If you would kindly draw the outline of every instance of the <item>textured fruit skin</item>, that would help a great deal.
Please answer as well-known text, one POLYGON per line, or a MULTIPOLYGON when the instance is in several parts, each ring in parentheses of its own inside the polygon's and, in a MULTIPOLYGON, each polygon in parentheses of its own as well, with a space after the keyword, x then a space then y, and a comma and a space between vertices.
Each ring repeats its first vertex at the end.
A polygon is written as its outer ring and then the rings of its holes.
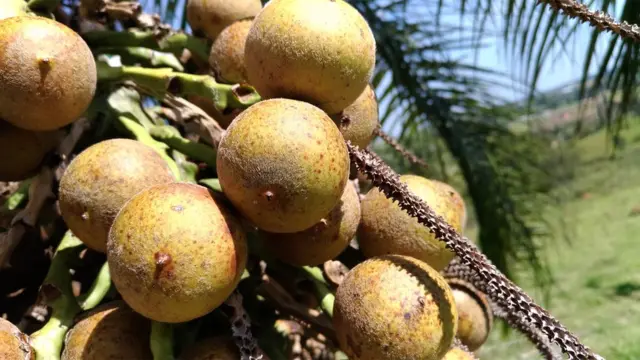
POLYGON ((59 22, 47 18, 34 16, 18 16, 0 21, 0 88, 0 117, 16 126, 29 130, 52 130, 68 125, 82 115, 90 104, 96 91, 97 77, 96 64, 90 48, 76 32, 59 22))
POLYGON ((2 0, 0 3, 0 20, 16 16, 26 15, 29 10, 27 4, 26 0, 2 0))
POLYGON ((313 105, 299 101, 287 99, 271 99, 256 103, 240 113, 229 126, 219 146, 217 156, 217 171, 223 192, 239 211, 259 228, 264 231, 280 233, 290 233, 302 231, 312 226, 331 211, 342 195, 349 173, 349 160, 347 147, 340 132, 329 116, 313 105))
POLYGON ((114 285, 128 305, 144 316, 157 321, 171 323, 188 321, 205 315, 220 305, 232 292, 239 282, 247 260, 247 247, 245 234, 237 221, 228 211, 217 204, 208 190, 202 186, 181 182, 152 186, 134 196, 122 209, 116 218, 110 231, 107 246, 107 257, 114 285))
POLYGON ((443 360, 476 360, 476 358, 471 354, 459 348, 454 348, 450 350, 449 350, 442 359, 443 360))
POLYGON ((216 336, 203 339, 190 347, 184 350, 182 354, 178 357, 178 360, 236 360, 242 358, 239 351, 232 338, 220 336, 216 336))
POLYGON ((125 203, 136 194, 149 186, 174 182, 175 178, 164 159, 152 148, 135 140, 120 138, 103 141, 90 146, 80 153, 70 164, 62 176, 59 187, 59 201, 61 215, 71 231, 90 248, 105 253, 108 233, 115 217, 125 203))
POLYGON ((209 64, 216 74, 217 81, 233 84, 238 83, 247 82, 246 68, 244 62, 244 56, 245 42, 252 23, 250 19, 235 22, 224 29, 218 36, 212 45, 209 58, 209 64))
POLYGON ((457 336, 464 345, 471 351, 475 351, 481 347, 486 341, 490 333, 493 322, 493 316, 489 302, 484 294, 480 292, 471 285, 465 282, 450 279, 449 281, 454 297, 459 316, 458 325, 457 336))
POLYGON ((319 107, 331 115, 340 112, 357 99, 371 80, 375 63, 376 46, 373 34, 367 22, 354 7, 342 0, 271 0, 255 18, 245 45, 245 62, 249 82, 264 99, 280 97, 295 99, 308 102, 319 107))
POLYGON ((300 232, 287 234, 279 234, 262 232, 262 237, 269 252, 282 261, 296 266, 313 266, 321 264, 339 255, 348 245, 351 239, 355 236, 360 219, 360 202, 358 194, 355 188, 351 183, 347 183, 341 199, 327 216, 310 228, 300 232))
POLYGON ((2 159, 0 162, 0 181, 19 181, 24 180, 36 174, 46 154, 53 149, 60 138, 60 133, 56 131, 37 132, 22 129, 0 120, 0 152, 2 159))
POLYGON ((29 344, 28 336, 24 334, 13 324, 11 322, 0 317, 0 359, 5 360, 35 360, 35 353, 29 344))
POLYGON ((193 30, 201 32, 212 41, 228 26, 236 21, 255 17, 259 13, 262 8, 262 4, 260 0, 236 0, 232 1, 226 0, 188 0, 186 11, 187 20, 193 30))
POLYGON ((369 84, 355 102, 351 104, 338 114, 331 116, 336 123, 346 140, 350 140, 352 144, 357 146, 362 149, 366 148, 375 136, 375 132, 379 124, 379 115, 377 99, 373 89, 369 84))
MULTIPOLYGON (((455 254, 444 246, 444 242, 440 241, 425 227, 399 207, 397 203, 387 198, 384 194, 374 187, 367 194, 361 203, 362 218, 357 235, 361 249, 366 257, 371 257, 386 254, 398 254, 412 256, 425 262, 438 271, 442 271, 453 258, 455 254)), ((448 222, 456 231, 461 231, 460 218, 452 206, 449 198, 442 189, 426 178, 414 175, 404 175, 399 178, 412 192, 424 201, 448 222)))
POLYGON ((454 211, 459 214, 461 227, 462 231, 466 227, 467 219, 467 211, 466 206, 464 200, 459 192, 452 186, 446 183, 436 180, 430 180, 434 183, 442 188, 445 192, 451 199, 455 210, 454 211))
POLYGON ((85 314, 69 331, 65 339, 65 345, 60 360, 82 360, 89 359, 96 360, 121 359, 152 360, 153 358, 149 347, 150 321, 142 316, 136 313, 122 301, 114 301, 97 307, 85 314))
POLYGON ((458 317, 452 293, 444 278, 435 270, 423 262, 411 257, 396 255, 387 255, 366 260, 350 270, 336 292, 333 322, 340 348, 353 360, 394 360, 398 359, 415 360, 440 360, 452 344, 457 328, 458 317))

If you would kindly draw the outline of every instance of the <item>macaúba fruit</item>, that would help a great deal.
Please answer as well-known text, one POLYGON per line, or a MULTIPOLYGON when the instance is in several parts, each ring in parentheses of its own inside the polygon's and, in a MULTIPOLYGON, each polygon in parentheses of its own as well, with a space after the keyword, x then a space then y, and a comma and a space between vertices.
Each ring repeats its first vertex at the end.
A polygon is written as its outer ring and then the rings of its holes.
POLYGON ((264 99, 281 97, 306 101, 319 107, 331 115, 338 113, 356 100, 362 93, 371 79, 375 65, 376 44, 373 34, 366 20, 353 6, 343 0, 271 0, 255 18, 246 40, 245 49, 245 64, 249 82, 264 99))
POLYGON ((35 360, 35 353, 29 342, 29 337, 23 333, 13 324, 9 321, 1 317, 0 318, 0 359, 5 360, 35 360))
POLYGON ((465 346, 471 351, 475 351, 481 347, 486 341, 492 328, 493 322, 493 314, 487 297, 468 282, 453 278, 447 279, 452 290, 459 316, 457 333, 456 335, 465 346))
POLYGON ((216 75, 216 79, 220 82, 232 84, 238 83, 247 82, 246 68, 244 62, 244 52, 246 39, 252 23, 252 18, 235 22, 224 29, 216 38, 211 47, 209 59, 209 64, 216 75))
POLYGON ((199 185, 181 182, 158 185, 146 189, 134 196, 119 212, 110 230, 107 245, 107 258, 113 283, 125 302, 135 311, 152 320, 170 323, 185 322, 205 315, 223 303, 236 287, 244 270, 247 259, 247 245, 244 231, 228 209, 217 203, 207 189, 199 185))
POLYGON ((329 213, 341 198, 348 177, 350 164, 347 147, 339 130, 327 114, 315 106, 305 102, 288 99, 271 99, 261 101, 244 110, 229 126, 218 147, 217 160, 217 171, 223 192, 238 210, 257 227, 265 231, 279 233, 292 233, 308 229, 329 213))
POLYGON ((472 355, 472 354, 457 347, 454 347, 446 353, 442 360, 476 360, 476 357, 472 355))
POLYGON ((386 255, 365 260, 350 270, 336 291, 334 309, 333 323, 340 348, 353 360, 394 360, 398 359, 417 360, 440 360, 453 343, 457 328, 458 316, 452 292, 442 275, 425 263, 409 256, 393 255, 386 255))
POLYGON ((187 21, 194 32, 203 34, 213 41, 226 27, 239 20, 247 19, 255 17, 262 10, 262 4, 260 0, 236 0, 232 1, 224 0, 188 0, 186 10, 187 21))
POLYGON ((332 118, 336 123, 346 140, 350 140, 352 144, 357 146, 362 149, 366 148, 375 136, 379 123, 379 116, 378 105, 375 93, 371 85, 367 86, 360 96, 351 104, 339 113, 332 116, 332 118))
MULTIPOLYGON (((360 247, 366 257, 372 257, 387 254, 398 254, 412 256, 425 262, 438 271, 442 271, 453 258, 455 254, 450 250, 446 248, 444 242, 439 240, 425 227, 399 207, 397 203, 386 197, 378 188, 374 187, 366 195, 361 203, 362 217, 357 235, 360 247)), ((461 229, 460 218, 449 196, 445 196, 441 188, 428 179, 417 175, 404 175, 399 178, 408 188, 412 192, 428 204, 437 214, 441 216, 455 229, 459 232, 461 229)))
POLYGON ((164 159, 152 148, 138 141, 124 138, 118 138, 101 141, 87 148, 74 158, 62 176, 59 187, 59 203, 61 215, 69 229, 91 249, 105 253, 108 233, 114 219, 124 204, 137 193, 149 186, 177 181, 164 159))
POLYGON ((467 221, 467 212, 466 205, 463 198, 459 192, 452 186, 444 182, 433 179, 431 181, 442 189, 446 195, 450 196, 453 206, 454 210, 460 218, 461 232, 464 231, 467 221))
POLYGON ((0 4, 0 20, 16 16, 20 16, 28 14, 29 10, 26 0, 3 0, 0 4))
POLYGON ((66 335, 61 360, 81 360, 90 359, 95 360, 122 359, 153 360, 149 345, 150 329, 150 321, 134 311, 121 300, 117 300, 99 306, 83 314, 66 335))
POLYGON ((2 154, 2 159, 0 162, 0 181, 22 181, 36 174, 47 153, 53 150, 58 142, 61 140, 61 133, 57 131, 45 131, 39 132, 22 129, 14 126, 4 121, 0 120, 0 154, 2 154))
POLYGON ((61 128, 78 119, 88 108, 95 94, 97 82, 96 64, 91 50, 79 34, 61 23, 47 18, 36 16, 17 16, 0 21, 0 88, 0 117, 16 126, 24 129, 41 131, 61 128))
POLYGON ((236 360, 241 358, 240 352, 231 337, 221 336, 212 336, 203 339, 182 351, 177 360, 236 360))
POLYGON ((298 266, 313 266, 321 264, 336 257, 348 246, 351 239, 355 236, 360 219, 360 202, 358 194, 353 184, 347 183, 341 198, 334 208, 321 220, 310 228, 300 232, 284 234, 261 232, 261 236, 267 250, 281 261, 298 266))

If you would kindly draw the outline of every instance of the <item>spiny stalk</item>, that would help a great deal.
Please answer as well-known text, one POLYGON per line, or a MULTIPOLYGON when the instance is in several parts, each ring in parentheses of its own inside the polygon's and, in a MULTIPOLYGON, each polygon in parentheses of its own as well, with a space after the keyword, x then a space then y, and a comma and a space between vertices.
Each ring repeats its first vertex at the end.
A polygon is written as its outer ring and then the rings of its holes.
POLYGON ((403 157, 411 162, 411 163, 416 164, 425 168, 428 168, 428 164, 424 161, 398 143, 398 142, 379 128, 376 130, 376 134, 395 150, 400 153, 403 157))
POLYGON ((358 170, 362 172, 389 198, 397 201, 399 206, 422 224, 429 228, 432 233, 460 258, 461 262, 471 268, 481 280, 478 288, 489 296, 491 300, 503 308, 510 314, 521 316, 523 321, 539 329, 552 341, 558 344, 570 359, 603 359, 580 342, 578 338, 567 329, 544 309, 538 305, 520 288, 504 276, 467 238, 460 235, 440 216, 435 213, 425 202, 408 190, 407 186, 400 181, 398 175, 376 155, 367 150, 362 150, 347 141, 351 161, 355 164, 358 170))
POLYGON ((632 40, 636 42, 640 42, 640 27, 634 24, 630 24, 624 20, 622 23, 616 21, 607 13, 600 11, 591 11, 588 6, 575 0, 538 0, 538 3, 549 4, 554 10, 562 12, 571 18, 578 18, 582 21, 590 24, 600 30, 613 32, 623 38, 632 40))

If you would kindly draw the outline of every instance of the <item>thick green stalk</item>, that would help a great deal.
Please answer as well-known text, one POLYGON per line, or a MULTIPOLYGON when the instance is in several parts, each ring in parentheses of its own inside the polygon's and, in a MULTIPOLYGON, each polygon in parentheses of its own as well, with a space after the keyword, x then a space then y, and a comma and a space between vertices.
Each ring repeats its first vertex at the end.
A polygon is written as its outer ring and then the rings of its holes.
POLYGON ((302 268, 307 275, 312 281, 314 284, 316 295, 320 301, 321 308, 326 315, 333 318, 333 311, 335 299, 335 295, 331 292, 323 276, 322 271, 317 267, 302 266, 302 268))
POLYGON ((32 179, 28 179, 20 183, 19 187, 14 193, 10 195, 4 203, 2 209, 6 211, 11 211, 16 209, 27 199, 28 195, 28 191, 30 187, 32 179))
POLYGON ((153 357, 154 360, 174 360, 173 345, 174 345, 173 336, 173 329, 171 324, 154 321, 152 320, 150 340, 150 346, 153 357))
POLYGON ((209 47, 207 43, 201 39, 182 33, 172 33, 166 36, 160 38, 152 31, 130 30, 132 31, 93 31, 82 34, 85 41, 93 48, 105 46, 116 47, 143 47, 155 50, 167 51, 179 55, 185 47, 193 54, 202 60, 206 62, 209 56, 209 47))
POLYGON ((156 67, 165 66, 177 71, 184 71, 184 68, 178 59, 174 54, 151 49, 143 47, 102 47, 94 50, 95 55, 104 54, 121 55, 123 62, 138 61, 142 61, 152 66, 156 67))
POLYGON ((181 179, 181 174, 179 169, 175 162, 167 153, 168 145, 153 139, 142 125, 135 121, 125 116, 120 115, 117 118, 120 124, 134 136, 136 140, 151 147, 162 156, 177 179, 181 179))
POLYGON ((156 126, 149 131, 150 135, 154 138, 166 144, 170 147, 177 150, 182 153, 195 160, 204 162, 212 168, 216 168, 216 151, 211 147, 204 144, 191 141, 181 136, 177 129, 168 125, 161 126, 156 126))
POLYGON ((132 66, 111 66, 103 61, 97 61, 99 81, 115 81, 130 80, 161 97, 168 92, 184 95, 198 95, 212 100, 217 109, 221 112, 228 108, 246 108, 261 100, 261 98, 254 88, 248 85, 238 85, 220 84, 210 75, 196 75, 174 71, 170 68, 148 68, 132 66))
POLYGON ((73 323, 74 318, 81 310, 73 294, 71 286, 71 278, 68 265, 72 258, 77 257, 84 244, 68 230, 60 243, 53 257, 51 265, 40 290, 47 304, 52 310, 52 315, 44 327, 31 335, 31 343, 36 353, 36 360, 59 360, 65 335, 73 323))
POLYGON ((89 310, 93 308, 99 304, 104 298, 108 292, 111 286, 111 279, 108 264, 106 261, 101 268, 90 289, 84 294, 78 297, 78 301, 83 311, 89 310))

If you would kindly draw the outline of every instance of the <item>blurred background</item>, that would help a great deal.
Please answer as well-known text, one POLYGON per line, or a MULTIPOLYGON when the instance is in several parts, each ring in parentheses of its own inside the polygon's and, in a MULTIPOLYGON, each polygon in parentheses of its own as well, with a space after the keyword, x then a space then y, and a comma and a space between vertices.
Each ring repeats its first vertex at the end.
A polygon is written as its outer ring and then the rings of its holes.
MULTIPOLYGON (((470 213, 465 235, 477 243, 494 264, 603 357, 620 360, 640 358, 640 278, 639 245, 635 245, 640 231, 640 111, 636 89, 640 57, 638 46, 552 11, 550 7, 531 0, 349 0, 367 19, 377 39, 378 53, 374 82, 383 129, 429 164, 428 169, 413 165, 378 138, 371 147, 400 173, 414 173, 448 182, 463 193, 470 213)), ((538 359, 535 349, 519 336, 498 325, 478 355, 487 359, 538 359)), ((635 0, 585 0, 590 9, 607 11, 617 20, 640 24, 640 2, 635 0)), ((184 13, 186 0, 141 0, 146 11, 160 14, 164 21, 190 32, 184 13)))

